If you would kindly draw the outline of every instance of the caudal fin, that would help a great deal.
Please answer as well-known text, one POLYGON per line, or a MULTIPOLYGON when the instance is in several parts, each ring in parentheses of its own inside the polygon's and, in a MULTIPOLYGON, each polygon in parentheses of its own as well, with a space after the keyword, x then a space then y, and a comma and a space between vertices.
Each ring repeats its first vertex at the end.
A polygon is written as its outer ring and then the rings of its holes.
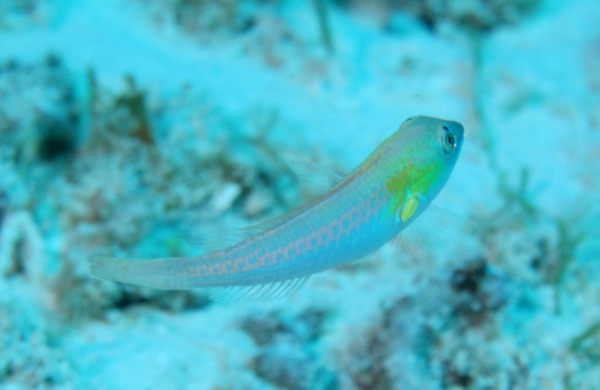
POLYGON ((189 288, 190 287, 185 285, 185 281, 173 276, 173 266, 176 260, 167 258, 161 259, 144 260, 128 259, 121 259, 108 256, 96 256, 91 259, 90 272, 93 276, 111 281, 129 284, 144 287, 171 290, 177 290, 189 288))

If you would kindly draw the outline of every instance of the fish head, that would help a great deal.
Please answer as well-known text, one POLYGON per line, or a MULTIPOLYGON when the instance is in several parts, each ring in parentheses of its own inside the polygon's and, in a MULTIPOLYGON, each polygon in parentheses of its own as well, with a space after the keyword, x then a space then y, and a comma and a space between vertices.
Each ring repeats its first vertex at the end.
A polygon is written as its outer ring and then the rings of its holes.
POLYGON ((385 158, 388 166, 387 187, 392 194, 391 209, 401 223, 406 223, 418 216, 439 193, 447 181, 460 154, 464 136, 464 128, 459 122, 423 116, 418 116, 407 119, 400 128, 386 143, 385 158))
POLYGON ((430 163, 453 167, 460 154, 464 138, 464 128, 459 122, 424 116, 416 116, 407 119, 401 126, 400 129, 392 138, 397 138, 397 152, 402 154, 400 163, 404 163, 406 158, 412 159, 426 164, 430 163))

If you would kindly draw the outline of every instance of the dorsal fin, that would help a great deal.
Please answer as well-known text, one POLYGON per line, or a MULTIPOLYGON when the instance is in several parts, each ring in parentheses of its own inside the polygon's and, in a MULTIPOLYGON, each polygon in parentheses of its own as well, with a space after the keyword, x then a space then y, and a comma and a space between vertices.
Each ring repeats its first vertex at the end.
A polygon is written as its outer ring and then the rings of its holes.
POLYGON ((297 178, 302 182, 317 184, 320 186, 328 186, 329 188, 334 187, 343 181, 347 175, 330 168, 322 166, 316 163, 295 161, 290 164, 293 171, 297 178))
MULTIPOLYGON (((328 189, 337 185, 345 179, 345 175, 332 169, 321 166, 315 163, 305 162, 300 162, 296 161, 291 164, 293 170, 299 181, 315 183, 319 185, 327 185, 328 189)), ((282 215, 269 219, 263 222, 240 229, 246 237, 254 235, 270 229, 299 214, 311 204, 311 200, 295 208, 282 215)))
MULTIPOLYGON (((240 228, 222 228, 208 229, 199 240, 205 251, 210 252, 224 249, 279 225, 303 212, 308 207, 312 204, 310 200, 304 204, 297 207, 281 215, 256 224, 240 228)), ((306 183, 310 182, 313 187, 326 185, 328 189, 335 186, 343 181, 346 176, 332 169, 326 168, 314 163, 304 162, 295 162, 290 165, 299 180, 306 183)))
POLYGON ((208 226, 204 227, 203 232, 196 241, 199 245, 204 253, 207 253, 219 251, 234 245, 246 239, 249 235, 240 228, 223 226, 223 224, 219 224, 214 226, 208 226))

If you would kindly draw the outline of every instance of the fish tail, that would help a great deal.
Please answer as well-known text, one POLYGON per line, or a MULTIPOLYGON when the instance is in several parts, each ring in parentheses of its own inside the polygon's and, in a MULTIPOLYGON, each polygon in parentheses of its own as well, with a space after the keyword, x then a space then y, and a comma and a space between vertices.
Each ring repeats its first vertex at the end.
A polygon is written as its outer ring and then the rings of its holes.
POLYGON ((107 256, 96 256, 91 259, 90 272, 93 276, 112 281, 144 287, 169 290, 174 290, 187 289, 191 287, 189 278, 181 277, 177 276, 177 269, 181 263, 177 258, 165 258, 148 260, 128 259, 123 259, 107 256))

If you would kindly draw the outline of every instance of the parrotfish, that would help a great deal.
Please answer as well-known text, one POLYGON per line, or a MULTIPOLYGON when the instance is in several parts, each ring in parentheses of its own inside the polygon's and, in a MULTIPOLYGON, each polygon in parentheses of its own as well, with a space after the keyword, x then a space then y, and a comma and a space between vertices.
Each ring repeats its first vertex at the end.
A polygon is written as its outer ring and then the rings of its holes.
POLYGON ((90 274, 103 279, 145 287, 172 290, 203 288, 226 290, 233 288, 249 297, 271 297, 289 293, 297 289, 313 274, 360 259, 374 252, 396 236, 422 214, 446 183, 460 154, 464 131, 463 126, 458 122, 422 116, 408 118, 394 134, 386 140, 357 168, 328 192, 305 205, 294 210, 263 225, 263 229, 237 243, 226 248, 197 256, 148 259, 122 259, 106 256, 92 258, 90 274))

